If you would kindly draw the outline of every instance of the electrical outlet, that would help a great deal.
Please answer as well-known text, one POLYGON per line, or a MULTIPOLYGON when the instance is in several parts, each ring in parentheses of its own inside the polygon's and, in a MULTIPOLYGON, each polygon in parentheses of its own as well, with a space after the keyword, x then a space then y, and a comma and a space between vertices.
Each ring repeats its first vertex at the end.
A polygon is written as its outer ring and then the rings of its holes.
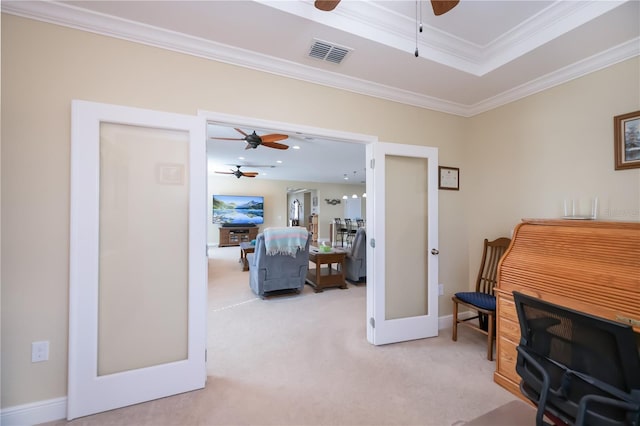
POLYGON ((37 342, 32 342, 32 356, 31 361, 35 363, 36 362, 40 362, 49 360, 49 341, 39 341, 37 342))
POLYGON ((443 296, 444 294, 444 286, 441 282, 438 286, 439 296, 443 296))

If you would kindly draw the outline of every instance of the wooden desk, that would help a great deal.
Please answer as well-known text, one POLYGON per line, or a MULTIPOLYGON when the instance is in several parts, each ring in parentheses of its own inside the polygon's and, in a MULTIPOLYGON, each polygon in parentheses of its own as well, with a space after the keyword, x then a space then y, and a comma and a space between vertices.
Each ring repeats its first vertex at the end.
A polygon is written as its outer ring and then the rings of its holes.
POLYGON ((501 260, 499 267, 498 284, 495 291, 497 299, 496 370, 493 381, 520 397, 519 385, 520 379, 515 370, 517 355, 516 350, 520 337, 520 330, 512 292, 517 291, 560 305, 594 315, 631 324, 636 332, 640 332, 640 223, 610 222, 590 220, 542 220, 526 219, 516 227, 511 245, 501 260))
POLYGON ((308 270, 306 282, 313 287, 316 293, 321 292, 326 288, 331 287, 339 287, 342 289, 347 289, 344 273, 346 252, 333 250, 332 252, 328 253, 319 252, 316 247, 310 247, 309 260, 316 264, 316 268, 308 270), (338 264, 339 268, 333 268, 332 264, 338 264), (328 266, 322 269, 322 265, 328 266))

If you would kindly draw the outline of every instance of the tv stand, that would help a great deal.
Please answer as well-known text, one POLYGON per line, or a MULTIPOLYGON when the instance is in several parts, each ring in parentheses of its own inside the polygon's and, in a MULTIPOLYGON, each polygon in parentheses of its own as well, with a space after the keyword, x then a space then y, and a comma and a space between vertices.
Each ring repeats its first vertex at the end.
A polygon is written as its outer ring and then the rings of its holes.
POLYGON ((239 246, 241 242, 249 242, 256 239, 259 230, 258 226, 252 225, 254 226, 245 226, 241 227, 239 226, 227 227, 221 226, 219 229, 219 247, 234 246, 239 246))

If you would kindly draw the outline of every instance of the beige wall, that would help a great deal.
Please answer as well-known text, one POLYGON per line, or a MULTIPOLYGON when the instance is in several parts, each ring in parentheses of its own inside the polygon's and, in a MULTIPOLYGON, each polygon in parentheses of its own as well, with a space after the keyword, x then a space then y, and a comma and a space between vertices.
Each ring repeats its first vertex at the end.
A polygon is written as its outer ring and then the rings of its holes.
MULTIPOLYGON (((443 159, 454 165, 459 162, 466 120, 462 118, 293 80, 128 42, 2 14, 2 253, 2 408, 66 395, 67 358, 68 297, 70 104, 74 98, 196 115, 198 109, 378 136, 383 141, 438 146, 443 159), (50 361, 36 364, 30 363, 30 343, 39 340, 50 340, 50 361), (247 94, 252 96, 252 103, 245 102, 247 94)), ((449 209, 445 200, 442 204, 443 223, 463 221, 461 209, 449 209)), ((456 251, 466 246, 466 234, 456 231, 446 238, 456 251)), ((441 269, 447 283, 449 271, 441 269)))
POLYGON ((461 178, 465 193, 464 198, 468 231, 469 269, 477 270, 481 253, 481 241, 485 237, 509 236, 512 229, 522 218, 556 218, 563 215, 563 199, 578 198, 584 206, 593 195, 599 198, 599 217, 604 220, 640 221, 640 169, 614 171, 613 142, 613 116, 640 110, 640 61, 635 58, 470 119, 469 140, 465 147, 466 166, 461 178))
POLYGON ((451 313, 450 294, 468 287, 476 268, 479 239, 506 234, 521 217, 559 215, 558 202, 568 192, 597 193, 620 219, 639 219, 639 170, 613 172, 611 116, 640 109, 638 84, 639 62, 635 59, 471 119, 430 111, 118 40, 2 14, 2 22, 2 270, 2 408, 66 396, 68 299, 70 100, 81 99, 196 115, 198 109, 378 136, 383 141, 439 147, 440 164, 461 168, 461 191, 440 191, 440 281, 445 284, 445 296, 440 301, 441 316, 451 313), (49 362, 30 363, 30 342, 44 339, 52 342, 49 362), (254 102, 244 102, 249 93, 254 102))

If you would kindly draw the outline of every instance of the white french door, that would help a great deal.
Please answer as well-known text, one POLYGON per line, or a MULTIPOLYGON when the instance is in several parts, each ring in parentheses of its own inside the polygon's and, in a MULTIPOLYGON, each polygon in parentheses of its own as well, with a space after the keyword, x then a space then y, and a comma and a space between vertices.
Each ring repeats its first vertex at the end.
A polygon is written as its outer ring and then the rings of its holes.
POLYGON ((367 335, 369 342, 379 345, 436 336, 438 332, 438 197, 437 188, 438 152, 436 148, 378 142, 367 146, 367 193, 376 195, 367 199, 367 234, 368 238, 367 285, 367 335))
POLYGON ((67 419, 71 419, 204 387, 206 379, 205 351, 206 345, 207 262, 206 249, 206 152, 205 119, 198 117, 81 101, 72 101, 69 347, 67 419))

